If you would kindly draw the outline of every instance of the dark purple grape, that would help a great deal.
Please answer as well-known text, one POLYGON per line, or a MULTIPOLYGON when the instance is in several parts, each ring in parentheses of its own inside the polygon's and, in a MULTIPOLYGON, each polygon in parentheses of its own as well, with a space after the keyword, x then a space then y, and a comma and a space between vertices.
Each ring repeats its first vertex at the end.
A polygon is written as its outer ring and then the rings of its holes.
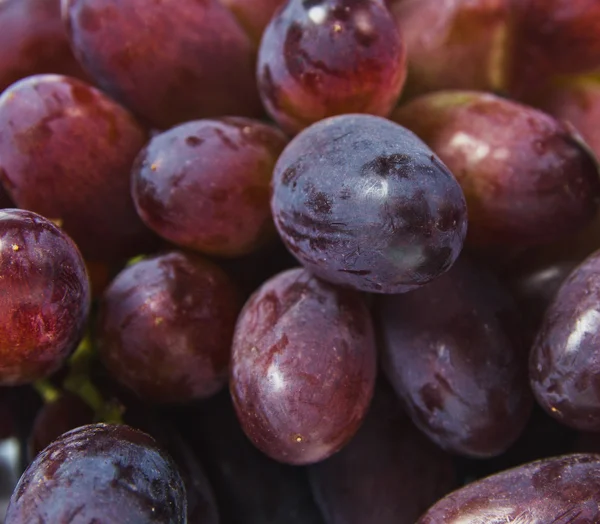
POLYGON ((86 259, 105 262, 117 260, 138 254, 153 247, 155 243, 154 237, 137 216, 130 194, 130 173, 133 161, 146 140, 146 133, 127 111, 90 85, 68 77, 53 75, 39 75, 22 80, 8 88, 0 98, 0 179, 17 206, 31 210, 59 223, 78 245, 86 259))
POLYGON ((5 524, 29 524, 35 521, 53 523, 93 523, 97 524, 136 523, 184 524, 186 520, 186 494, 182 480, 171 458, 146 434, 123 425, 92 424, 76 429, 63 435, 40 453, 23 474, 11 499, 5 524))
POLYGON ((145 0, 63 0, 62 5, 72 45, 76 56, 100 88, 160 129, 198 118, 229 115, 258 116, 261 112, 254 74, 254 53, 251 42, 231 13, 217 0, 179 0, 175 2, 149 2, 145 0))
POLYGON ((598 348, 600 337, 600 252, 595 252, 573 271, 561 287, 547 311, 532 350, 530 362, 530 375, 532 387, 537 400, 546 411, 558 420, 574 428, 586 431, 600 431, 600 355, 598 348))
POLYGON ((600 456, 580 454, 546 459, 521 466, 470 484, 444 498, 436 504, 419 520, 417 524, 489 524, 520 523, 593 524, 600 521, 600 477, 598 473, 600 466, 600 456))
POLYGON ((183 402, 211 396, 226 384, 233 331, 240 304, 236 288, 224 272, 212 263, 197 256, 180 252, 172 252, 146 259, 124 269, 106 290, 101 306, 98 334, 100 356, 112 375, 144 399, 159 403, 183 402))
POLYGON ((310 467, 310 478, 315 497, 324 515, 327 524, 413 524, 427 508, 451 490, 455 484, 452 459, 424 438, 400 409, 392 393, 380 388, 376 391, 373 403, 364 424, 350 443, 337 454, 323 462, 310 467))
POLYGON ((14 82, 31 75, 43 73, 64 74, 81 78, 86 77, 72 53, 60 12, 60 0, 3 0, 0 4, 0 93, 14 82))
POLYGON ((422 289, 407 294, 382 297, 379 307, 384 371, 416 425, 432 440, 445 449, 463 455, 483 458, 501 454, 517 439, 526 424, 531 411, 532 401, 527 382, 526 361, 527 356, 515 304, 493 276, 462 258, 448 273, 422 289))
POLYGON ((278 124, 290 132, 297 132, 305 127, 326 117, 349 113, 369 113, 386 117, 396 104, 406 76, 405 45, 397 24, 383 2, 378 0, 289 0, 272 18, 264 33, 259 50, 257 71, 259 90, 266 109, 278 124))
POLYGON ((0 385, 12 385, 31 382, 49 375, 60 367, 82 337, 90 306, 90 290, 85 266, 77 247, 65 233, 48 220, 32 212, 13 209, 0 210, 0 385))
POLYGON ((304 468, 285 465, 272 460, 252 446, 240 428, 228 393, 224 392, 191 410, 187 409, 178 417, 187 429, 187 435, 206 468, 210 480, 214 488, 219 507, 222 524, 324 524, 312 496, 304 468))
POLYGON ((533 108, 486 93, 463 91, 446 91, 420 97, 397 109, 393 116, 394 120, 412 130, 432 148, 457 177, 465 194, 469 215, 468 244, 480 250, 494 248, 501 251, 552 242, 561 236, 572 235, 592 222, 600 207, 600 178, 595 159, 569 126, 533 108))
POLYGON ((404 292, 425 284, 448 270, 461 251, 467 227, 466 203, 456 179, 432 151, 411 132, 385 119, 367 115, 344 115, 322 121, 305 130, 291 141, 276 164, 273 183, 272 209, 276 225, 286 245, 301 263, 318 276, 331 282, 370 292, 389 293, 404 292))
POLYGON ((139 214, 146 224, 162 237, 180 246, 213 255, 228 256, 239 256, 255 250, 275 235, 269 205, 270 193, 269 189, 273 170, 277 158, 287 143, 285 136, 275 127, 253 120, 241 118, 227 118, 220 120, 203 120, 186 123, 154 137, 139 155, 133 170, 132 194, 139 214))
POLYGON ((233 342, 230 387, 237 414, 245 433, 258 448, 277 461, 293 464, 307 464, 323 460, 344 446, 356 432, 364 417, 372 397, 376 372, 376 357, 373 330, 369 313, 360 295, 350 290, 339 289, 317 279, 305 270, 295 269, 278 274, 268 281, 249 299, 239 317, 233 342))
POLYGON ((94 412, 84 401, 74 394, 68 393, 64 393, 57 399, 44 405, 35 418, 28 444, 28 451, 31 459, 64 433, 76 428, 94 422, 94 412))

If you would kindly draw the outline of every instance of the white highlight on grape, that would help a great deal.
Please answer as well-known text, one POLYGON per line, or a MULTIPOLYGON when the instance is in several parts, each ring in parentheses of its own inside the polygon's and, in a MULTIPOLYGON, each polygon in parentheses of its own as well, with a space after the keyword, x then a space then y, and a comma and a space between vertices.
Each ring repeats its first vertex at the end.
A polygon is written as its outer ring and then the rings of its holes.
POLYGON ((325 20, 327 16, 327 10, 322 6, 312 6, 308 12, 308 16, 313 23, 318 24, 322 24, 325 20))
POLYGON ((468 154, 470 159, 474 162, 482 160, 489 155, 491 148, 486 142, 463 132, 459 132, 454 135, 449 143, 450 147, 463 151, 468 154))
POLYGON ((575 328, 568 338, 565 349, 565 353, 570 353, 578 349, 586 335, 595 335, 598 331, 600 327, 600 312, 595 309, 588 309, 577 319, 575 328))

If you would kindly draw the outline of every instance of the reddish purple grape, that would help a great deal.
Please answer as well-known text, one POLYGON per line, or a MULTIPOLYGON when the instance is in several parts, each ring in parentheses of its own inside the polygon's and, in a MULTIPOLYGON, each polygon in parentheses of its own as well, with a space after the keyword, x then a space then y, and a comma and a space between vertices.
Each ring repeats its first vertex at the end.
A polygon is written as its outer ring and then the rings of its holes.
POLYGON ((600 338, 600 252, 596 252, 574 270, 561 287, 547 311, 532 350, 530 364, 531 383, 537 400, 548 413, 565 424, 584 431, 600 431, 600 356, 598 349, 600 338))
POLYGON ((0 210, 0 385, 10 385, 31 382, 49 375, 57 369, 75 348, 82 337, 90 306, 90 290, 85 266, 77 247, 65 233, 48 220, 32 212, 13 209, 0 210))
POLYGON ((140 154, 134 167, 132 193, 138 212, 146 224, 162 237, 180 246, 210 254, 225 256, 239 256, 253 251, 274 236, 275 232, 272 221, 269 204, 270 193, 269 189, 275 162, 286 144, 286 138, 278 129, 254 120, 239 118, 226 118, 221 120, 203 120, 186 123, 154 137, 140 154))
POLYGON ((432 148, 457 177, 465 194, 469 215, 468 244, 481 250, 492 248, 504 250, 553 242, 561 236, 568 236, 583 228, 593 220, 600 207, 600 176, 595 160, 586 147, 580 143, 570 127, 535 109, 486 93, 462 91, 446 91, 420 97, 399 108, 393 115, 394 120, 412 130, 432 148))
POLYGON ((217 0, 179 0, 175 2, 149 2, 145 0, 62 0, 63 11, 75 55, 100 88, 156 126, 163 129, 182 122, 205 117, 230 115, 257 116, 261 111, 254 75, 254 54, 251 42, 231 13, 217 0))
POLYGON ((407 294, 382 297, 380 304, 380 320, 384 371, 414 422, 429 438, 445 449, 463 455, 475 457, 491 457, 504 452, 520 435, 530 415, 532 400, 527 381, 526 354, 515 304, 494 277, 463 258, 445 275, 419 290, 407 294))
POLYGON ((238 417, 246 434, 257 447, 275 460, 292 464, 307 464, 323 460, 343 447, 356 432, 362 421, 371 400, 376 376, 376 358, 372 325, 369 313, 360 295, 350 290, 339 289, 317 279, 305 270, 295 269, 278 274, 263 285, 247 302, 238 320, 233 343, 230 387, 238 417))
POLYGON ((501 472, 482 480, 470 484, 452 493, 437 503, 416 524, 487 524, 521 523, 592 524, 600 521, 600 477, 598 473, 600 466, 600 456, 580 454, 546 459, 501 472))
POLYGON ((258 59, 258 83, 261 96, 267 110, 277 123, 289 132, 296 132, 326 117, 348 113, 369 113, 386 117, 396 104, 405 79, 406 71, 404 42, 395 21, 383 2, 379 0, 290 0, 275 15, 267 27, 261 41, 258 59))
POLYGON ((130 173, 133 161, 146 140, 146 133, 127 111, 98 90, 78 80, 58 75, 39 75, 18 82, 5 91, 0 98, 0 179, 18 207, 31 210, 59 223, 78 245, 86 259, 105 262, 119 260, 151 249, 155 243, 154 237, 137 216, 130 194, 130 173))
POLYGON ((461 189, 453 175, 431 150, 411 132, 385 119, 367 115, 344 115, 322 121, 305 130, 291 141, 280 157, 275 167, 271 205, 276 226, 287 247, 306 268, 325 280, 365 291, 383 293, 400 293, 424 285, 449 269, 461 251, 467 227, 466 205, 461 189))
POLYGON ((323 462, 310 467, 310 478, 315 496, 328 524, 413 524, 428 507, 451 490, 455 485, 452 458, 426 440, 399 408, 393 394, 379 388, 376 392, 372 406, 364 424, 350 443, 337 454, 323 462))
POLYGON ((231 342, 239 304, 237 291, 230 279, 215 265, 197 256, 180 252, 172 252, 143 260, 123 270, 106 290, 101 307, 98 333, 100 356, 112 375, 144 399, 159 403, 184 402, 210 396, 223 387, 227 381, 231 342))
POLYGON ((124 425, 91 424, 68 432, 44 449, 29 466, 21 478, 11 499, 6 518, 5 524, 29 524, 33 522, 62 523, 131 523, 184 524, 186 520, 187 501, 184 485, 173 461, 150 436, 124 425))
POLYGON ((47 73, 62 74, 84 78, 86 77, 72 53, 60 12, 60 0, 3 0, 0 4, 0 93, 10 85, 23 78, 36 74, 47 73))

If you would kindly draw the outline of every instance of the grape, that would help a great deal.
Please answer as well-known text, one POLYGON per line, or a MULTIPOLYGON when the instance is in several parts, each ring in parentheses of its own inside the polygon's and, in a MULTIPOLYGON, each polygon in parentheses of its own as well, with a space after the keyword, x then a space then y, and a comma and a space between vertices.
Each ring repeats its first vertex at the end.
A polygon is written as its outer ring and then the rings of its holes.
POLYGON ((59 223, 78 245, 86 259, 105 262, 118 260, 152 248, 155 243, 154 238, 137 216, 130 194, 130 172, 133 161, 146 140, 145 132, 126 110, 89 85, 68 77, 53 75, 40 75, 27 78, 14 84, 0 96, 0 179, 18 207, 29 209, 59 223))
POLYGON ((85 79, 85 75, 73 55, 71 50, 60 14, 60 0, 3 0, 0 4, 0 93, 13 83, 30 75, 44 73, 59 73, 85 79))
POLYGON ((416 288, 432 280, 449 269, 461 250, 467 227, 466 204, 458 183, 442 162, 411 132, 385 119, 366 115, 346 115, 328 119, 311 126, 292 140, 280 157, 274 170, 272 209, 276 226, 289 249, 304 266, 323 279, 365 291, 383 293, 397 293, 416 288))
POLYGON ((63 435, 40 453, 23 474, 11 499, 6 518, 6 524, 29 523, 33 521, 59 523, 65 522, 109 524, 115 522, 181 524, 186 522, 186 494, 181 478, 173 462, 149 435, 123 425, 92 424, 76 429, 63 435))
POLYGON ((145 0, 62 0, 62 7, 75 55, 100 88, 159 128, 166 128, 176 124, 198 118, 233 114, 243 116, 256 116, 261 114, 260 102, 255 84, 252 44, 230 12, 217 0, 180 0, 176 2, 149 2, 145 0))
POLYGON ((396 103, 404 83, 406 72, 404 41, 393 18, 381 0, 290 0, 275 15, 264 32, 259 51, 257 71, 260 95, 267 110, 276 122, 289 132, 295 132, 326 117, 347 113, 369 113, 382 116, 388 115, 396 103))
POLYGON ((228 393, 224 392, 202 404, 181 414, 183 420, 189 431, 188 435, 207 470, 219 503, 222 522, 228 524, 324 524, 312 497, 304 468, 287 466, 271 460, 252 446, 243 433, 238 422, 228 393))
POLYGON ((462 258, 448 273, 422 289, 407 294, 383 297, 379 305, 380 313, 383 369, 414 422, 428 437, 443 448, 456 453, 474 457, 491 457, 504 452, 520 435, 530 415, 532 400, 527 384, 526 355, 515 304, 492 274, 462 258))
POLYGON ((269 207, 269 187, 275 162, 286 144, 285 136, 275 128, 257 121, 241 118, 228 118, 221 120, 204 120, 186 123, 154 137, 139 155, 133 171, 133 196, 138 212, 146 224, 164 238, 178 245, 214 255, 233 256, 246 254, 254 250, 275 234, 269 207))
POLYGON ((591 431, 600 431, 600 357, 597 350, 600 334, 600 252, 596 252, 574 270, 561 287, 547 311, 532 350, 530 364, 530 375, 532 387, 537 400, 546 411, 558 420, 577 429, 591 431))
POLYGON ((82 336, 90 305, 90 292, 85 266, 77 247, 65 233, 43 217, 29 211, 10 209, 0 210, 0 385, 12 385, 30 382, 48 376, 57 369, 76 346, 82 336))
POLYGON ((506 81, 506 56, 509 52, 508 27, 511 12, 508 0, 404 0, 391 3, 391 8, 405 36, 408 53, 408 76, 405 94, 410 97, 444 89, 472 89, 494 91, 504 88, 506 81))
POLYGON ((342 448, 356 432, 362 421, 372 397, 376 371, 376 358, 371 318, 359 294, 352 291, 339 289, 319 280, 304 270, 294 269, 277 275, 265 283, 247 302, 238 320, 233 342, 230 387, 237 414, 245 433, 260 450, 276 460, 292 464, 307 464, 322 460, 342 448))
POLYGON ((251 2, 244 0, 222 0, 222 2, 234 15, 256 46, 259 44, 264 31, 272 17, 279 7, 286 2, 283 0, 254 0, 251 2))
POLYGON ((489 524, 518 523, 564 523, 591 524, 600 520, 600 511, 598 495, 600 488, 600 477, 597 472, 600 465, 600 456, 596 455, 574 454, 542 460, 504 471, 480 481, 472 483, 446 497, 436 504, 416 524, 479 524, 484 522, 489 524))
POLYGON ((60 436, 68 431, 93 422, 94 418, 93 410, 82 400, 76 395, 69 393, 64 393, 60 397, 53 401, 44 405, 35 418, 31 434, 29 438, 28 449, 30 458, 34 458, 40 452, 60 436))
POLYGON ((511 90, 512 96, 537 101, 538 91, 553 79, 567 75, 596 72, 600 66, 600 4, 594 0, 512 0, 513 16, 512 23, 515 27, 512 37, 512 44, 514 51, 511 55, 510 72, 513 83, 511 90))
POLYGON ((101 308, 98 332, 100 356, 112 375, 145 399, 161 403, 184 402, 209 396, 217 392, 227 382, 229 355, 236 317, 239 310, 237 291, 230 279, 215 265, 197 256, 180 252, 170 252, 137 263, 123 270, 111 284, 105 293, 101 308))
POLYGON ((511 249, 550 242, 578 231, 591 222, 600 206, 600 180, 594 158, 578 142, 569 127, 534 109, 489 94, 459 91, 449 91, 421 97, 398 109, 393 116, 394 120, 412 130, 430 146, 456 175, 466 196, 469 215, 468 245, 480 249, 496 248, 511 249))
POLYGON ((373 404, 364 424, 350 444, 337 454, 323 462, 310 467, 311 481, 314 492, 328 524, 413 524, 426 509, 453 488, 454 484, 452 459, 423 438, 397 406, 397 401, 381 387, 376 390, 373 404))

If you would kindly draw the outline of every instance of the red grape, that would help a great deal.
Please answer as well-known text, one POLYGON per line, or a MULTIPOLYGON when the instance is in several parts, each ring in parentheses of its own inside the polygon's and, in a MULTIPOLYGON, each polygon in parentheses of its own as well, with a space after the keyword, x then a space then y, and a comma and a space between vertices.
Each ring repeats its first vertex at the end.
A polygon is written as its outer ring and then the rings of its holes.
POLYGON ((154 238, 138 217, 130 195, 130 171, 134 160, 146 139, 146 133, 127 111, 98 90, 78 80, 58 75, 39 75, 17 82, 0 96, 0 178, 18 207, 31 210, 59 223, 78 245, 86 259, 105 262, 118 260, 144 252, 154 246, 154 238))
POLYGON ((253 50, 251 42, 233 16, 218 0, 180 0, 173 2, 138 0, 62 0, 63 10, 75 54, 86 70, 100 87, 136 113, 161 129, 196 118, 229 115, 255 116, 261 113, 260 103, 255 83, 253 50))
POLYGON ((62 74, 85 78, 83 71, 73 55, 60 13, 60 0, 3 0, 0 4, 0 93, 10 85, 23 78, 36 74, 47 73, 62 74))
POLYGON ((569 127, 540 111, 490 94, 460 91, 446 91, 421 97, 399 108, 393 116, 394 120, 412 130, 432 148, 456 176, 466 196, 469 215, 469 244, 480 249, 499 248, 504 250, 550 242, 578 231, 592 221, 600 206, 600 178, 594 157, 578 141, 569 127))
POLYGON ((281 10, 276 13, 266 29, 261 42, 258 60, 258 80, 261 97, 269 113, 280 126, 291 132, 296 132, 313 123, 330 116, 347 113, 368 113, 385 116, 392 110, 403 86, 406 72, 404 43, 395 21, 381 0, 289 0, 281 10))
POLYGON ((294 269, 277 275, 265 283, 247 302, 238 320, 233 343, 230 387, 238 417, 246 434, 257 447, 274 459, 291 464, 306 464, 322 460, 337 451, 355 434, 368 408, 373 391, 376 371, 376 358, 371 320, 360 295, 352 291, 339 289, 320 281, 304 270, 294 269))
POLYGON ((162 237, 180 246, 215 255, 228 256, 239 256, 253 251, 275 235, 269 204, 271 177, 276 160, 286 144, 285 136, 276 128, 253 120, 241 118, 228 118, 221 120, 204 120, 186 123, 154 137, 139 155, 133 171, 133 196, 138 212, 146 224, 162 237))
POLYGON ((215 265, 199 257, 179 252, 171 252, 143 260, 123 270, 106 290, 101 307, 98 333, 100 356, 112 375, 145 399, 160 403, 183 402, 206 397, 215 393, 226 384, 230 350, 236 316, 239 310, 237 290, 227 276, 215 265))
POLYGON ((492 275, 462 258, 447 274, 419 290, 407 294, 381 297, 380 317, 383 358, 383 369, 414 422, 427 436, 443 448, 456 453, 474 457, 491 457, 504 452, 520 435, 530 415, 532 400, 527 381, 526 353, 515 303, 492 275))
POLYGON ((12 385, 30 382, 48 376, 59 367, 77 345, 83 334, 90 306, 90 295, 88 279, 84 263, 76 246, 64 232, 46 219, 32 212, 13 209, 0 210, 0 385, 12 385))
POLYGON ((430 149, 410 131, 382 118, 365 115, 344 115, 322 121, 305 130, 291 141, 278 160, 273 177, 273 194, 271 204, 275 223, 284 242, 297 259, 314 274, 328 281, 366 291, 382 293, 399 293, 424 285, 448 270, 461 251, 467 227, 466 206, 463 194, 454 176, 430 149))

